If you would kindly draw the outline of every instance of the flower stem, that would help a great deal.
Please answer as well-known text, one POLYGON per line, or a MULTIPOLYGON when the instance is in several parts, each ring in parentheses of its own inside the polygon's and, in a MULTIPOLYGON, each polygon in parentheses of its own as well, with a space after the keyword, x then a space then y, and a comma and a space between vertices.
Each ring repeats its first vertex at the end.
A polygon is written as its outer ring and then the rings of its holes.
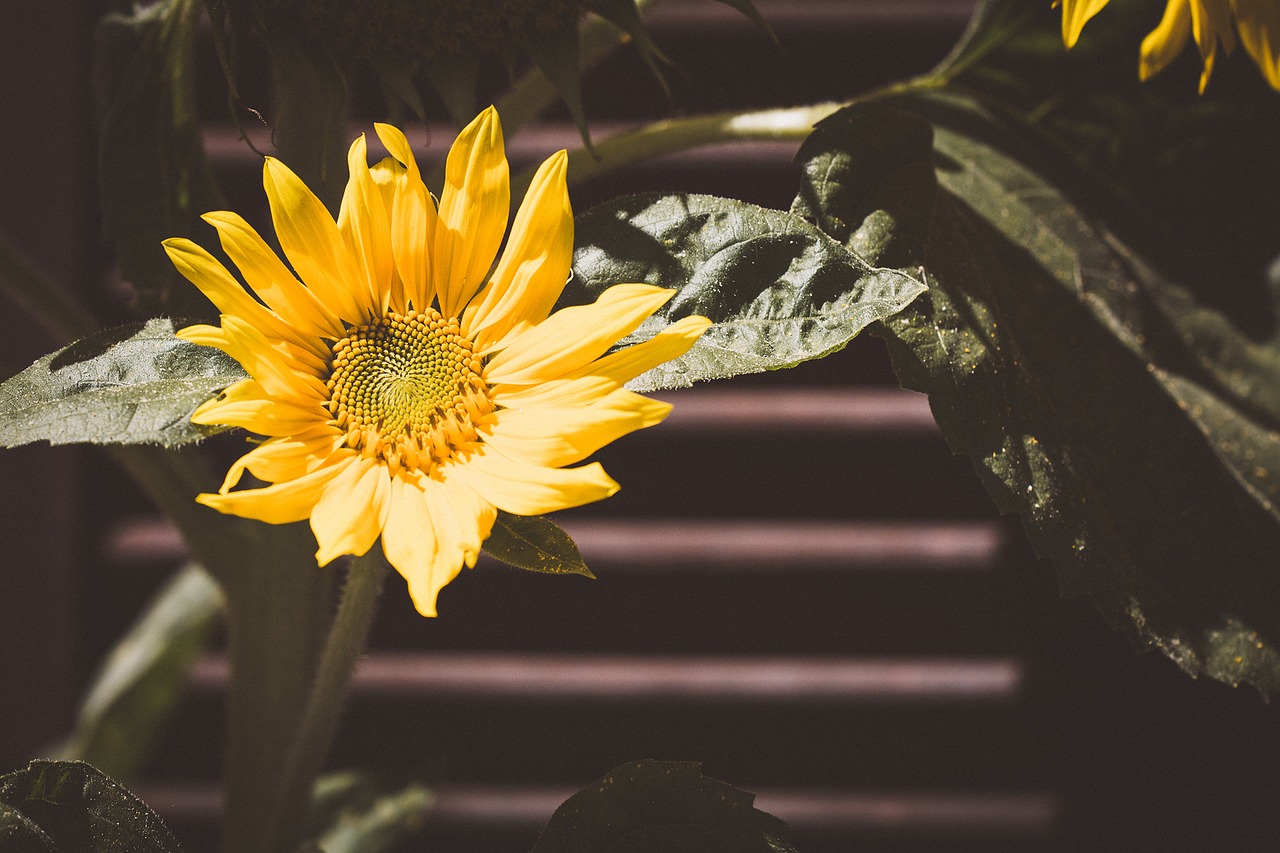
POLYGON ((347 582, 342 591, 339 606, 321 656, 314 683, 280 783, 280 804, 276 814, 273 850, 293 851, 300 841, 299 836, 308 813, 314 781, 325 761, 338 725, 355 667, 362 654, 388 568, 380 550, 376 547, 364 556, 352 558, 348 566, 347 582))

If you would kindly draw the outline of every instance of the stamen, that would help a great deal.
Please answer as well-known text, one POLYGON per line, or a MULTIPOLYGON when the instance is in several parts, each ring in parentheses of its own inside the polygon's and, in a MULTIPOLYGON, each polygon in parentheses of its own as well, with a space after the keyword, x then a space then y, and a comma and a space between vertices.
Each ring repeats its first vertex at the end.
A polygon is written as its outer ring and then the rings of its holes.
POLYGON ((428 472, 479 440, 478 430, 495 410, 482 375, 483 363, 461 332, 457 319, 446 319, 432 309, 403 315, 391 311, 378 321, 354 328, 332 346, 331 371, 327 383, 331 423, 346 432, 345 443, 367 458, 382 460, 393 473, 402 467, 428 472))

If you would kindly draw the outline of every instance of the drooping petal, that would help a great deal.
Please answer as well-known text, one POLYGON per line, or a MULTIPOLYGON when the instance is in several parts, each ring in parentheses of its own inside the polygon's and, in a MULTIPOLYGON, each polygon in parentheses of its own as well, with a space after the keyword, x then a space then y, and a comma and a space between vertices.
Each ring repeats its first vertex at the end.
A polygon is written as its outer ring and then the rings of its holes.
POLYGON ((239 215, 231 212, 219 211, 205 214, 202 218, 217 229, 222 247, 254 291, 271 309, 302 334, 307 336, 336 338, 342 334, 342 322, 318 298, 295 277, 255 230, 239 215))
POLYGON ((501 342, 505 348, 491 359, 485 375, 496 383, 526 384, 556 378, 581 368, 598 357, 621 338, 633 331, 646 319, 671 298, 675 291, 642 284, 620 284, 609 288, 592 304, 561 309, 539 324, 520 332, 514 332, 501 342))
POLYGON ((489 282, 464 313, 462 328, 478 350, 485 350, 512 330, 536 324, 547 318, 566 283, 571 268, 573 245, 573 216, 566 185, 567 154, 562 150, 544 162, 537 171, 515 218, 507 244, 489 282))
POLYGON ((440 198, 439 217, 434 237, 433 275, 441 313, 446 317, 458 317, 466 304, 484 282, 506 231, 510 200, 509 175, 501 129, 496 110, 489 106, 459 134, 447 157, 444 189, 440 198))
POLYGON ((456 478, 498 509, 518 515, 538 515, 569 508, 604 499, 615 493, 619 487, 605 472, 598 462, 575 468, 549 468, 513 459, 486 445, 463 462, 450 462, 442 466, 442 475, 446 481, 456 478))
POLYGON ((1062 35, 1065 46, 1069 49, 1075 45, 1085 24, 1106 6, 1109 0, 1062 0, 1063 13, 1062 22, 1062 35))
POLYGON ((438 218, 434 202, 426 188, 406 137, 399 129, 387 124, 375 124, 375 130, 390 154, 404 166, 406 172, 397 182, 392 206, 391 243, 396 266, 404 286, 405 299, 413 302, 414 307, 419 310, 429 307, 434 297, 434 286, 432 280, 432 254, 438 218))
POLYGON ((241 457, 230 468, 219 491, 224 494, 237 484, 246 470, 260 480, 272 483, 295 479, 326 465, 342 444, 343 438, 339 430, 327 425, 320 425, 301 433, 269 439, 241 457))
POLYGON ((1234 7, 1241 42, 1272 88, 1280 91, 1280 4, 1272 0, 1235 0, 1234 7))
POLYGON ((259 382, 270 395, 284 402, 304 407, 327 400, 328 391, 323 382, 314 374, 297 371, 277 355, 270 343, 256 328, 230 315, 223 315, 221 330, 222 343, 218 344, 209 339, 200 339, 199 334, 202 327, 190 327, 179 331, 178 337, 195 342, 218 346, 238 361, 247 373, 259 382))
POLYGON ((367 162, 367 148, 365 138, 362 133, 350 146, 348 156, 349 177, 340 208, 337 225, 361 273, 366 292, 363 297, 376 315, 384 313, 389 305, 394 264, 391 251, 389 214, 367 162))
POLYGON ((1192 18, 1189 0, 1169 0, 1162 19, 1156 28, 1144 38, 1140 51, 1139 76, 1141 80, 1147 80, 1171 64, 1186 46, 1191 37, 1192 18))
POLYGON ((461 568, 461 560, 451 561, 439 551, 438 540, 421 486, 404 471, 390 480, 388 517, 382 536, 382 548, 387 561, 406 581, 415 607, 422 616, 436 616, 436 599, 438 591, 451 580, 461 568))
POLYGON ((285 254, 303 282, 330 311, 349 323, 359 326, 373 313, 374 306, 369 304, 366 289, 351 286, 353 282, 361 281, 360 270, 332 218, 321 202, 291 170, 277 159, 267 157, 264 168, 264 183, 278 239, 285 254))
POLYGON ((344 458, 335 463, 298 478, 259 489, 250 489, 218 494, 202 494, 196 497, 198 502, 224 513, 275 524, 293 523, 308 518, 322 495, 327 484, 349 466, 344 458))
POLYGON ((385 525, 389 508, 388 494, 390 486, 387 468, 374 460, 361 456, 354 459, 335 477, 326 483, 323 492, 310 514, 311 527, 319 546, 315 557, 322 566, 345 554, 364 555, 377 540, 385 525))

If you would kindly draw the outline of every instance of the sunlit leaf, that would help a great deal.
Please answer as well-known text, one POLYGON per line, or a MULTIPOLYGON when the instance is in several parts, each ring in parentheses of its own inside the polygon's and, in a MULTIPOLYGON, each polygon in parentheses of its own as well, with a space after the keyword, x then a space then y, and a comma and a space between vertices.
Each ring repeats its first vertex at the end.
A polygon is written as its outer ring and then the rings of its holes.
POLYGON ((709 196, 647 194, 616 200, 586 211, 576 222, 574 273, 561 302, 586 303, 614 283, 643 282, 676 289, 679 293, 624 343, 646 339, 679 318, 699 313, 715 322, 688 353, 639 377, 627 387, 642 391, 688 386, 695 381, 788 367, 841 349, 868 324, 893 315, 925 289, 914 277, 897 270, 875 268, 798 216, 742 202, 709 196))
POLYGON ((220 351, 178 340, 171 320, 157 319, 99 333, 43 358, 0 385, 0 446, 12 447, 44 439, 55 445, 82 442, 132 444, 145 443, 175 446, 204 438, 209 431, 188 422, 193 409, 223 388, 247 376, 238 363, 220 351))
POLYGON ((367 774, 339 773, 323 777, 317 782, 313 811, 319 828, 315 832, 315 846, 326 853, 383 853, 421 829, 427 812, 435 799, 433 793, 423 784, 414 782, 394 789, 367 774))

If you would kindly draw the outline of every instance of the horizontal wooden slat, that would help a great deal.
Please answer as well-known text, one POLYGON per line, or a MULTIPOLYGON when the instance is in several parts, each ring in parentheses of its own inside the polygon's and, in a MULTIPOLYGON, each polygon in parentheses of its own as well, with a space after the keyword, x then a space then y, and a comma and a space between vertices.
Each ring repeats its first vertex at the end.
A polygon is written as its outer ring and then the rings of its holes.
POLYGON ((713 387, 656 393, 652 396, 671 402, 674 408, 664 423, 664 429, 669 430, 796 432, 830 431, 849 435, 889 433, 916 435, 936 435, 938 430, 925 395, 893 388, 847 388, 829 387, 742 389, 713 387))
MULTIPOLYGON (((1052 794, 1045 792, 920 791, 906 792, 848 790, 763 790, 756 796, 755 807, 786 821, 795 831, 814 831, 911 835, 924 833, 1002 836, 1039 836, 1048 833, 1059 816, 1059 804, 1052 794)), ((441 786, 424 820, 425 825, 453 824, 538 830, 575 791, 568 787, 462 786, 441 786)), ((137 786, 135 792, 167 820, 212 822, 218 819, 221 797, 214 785, 170 782, 137 786)))
MULTIPOLYGON (((1023 681, 1022 665, 1014 658, 862 658, 776 657, 734 658, 711 656, 668 657, 453 653, 407 653, 377 652, 361 660, 352 685, 356 695, 427 700, 518 699, 537 701, 596 700, 655 701, 784 701, 789 703, 946 702, 1002 702, 1014 699, 1023 681)), ((192 674, 192 686, 203 691, 224 690, 229 673, 224 656, 209 656, 198 663, 192 674)))

